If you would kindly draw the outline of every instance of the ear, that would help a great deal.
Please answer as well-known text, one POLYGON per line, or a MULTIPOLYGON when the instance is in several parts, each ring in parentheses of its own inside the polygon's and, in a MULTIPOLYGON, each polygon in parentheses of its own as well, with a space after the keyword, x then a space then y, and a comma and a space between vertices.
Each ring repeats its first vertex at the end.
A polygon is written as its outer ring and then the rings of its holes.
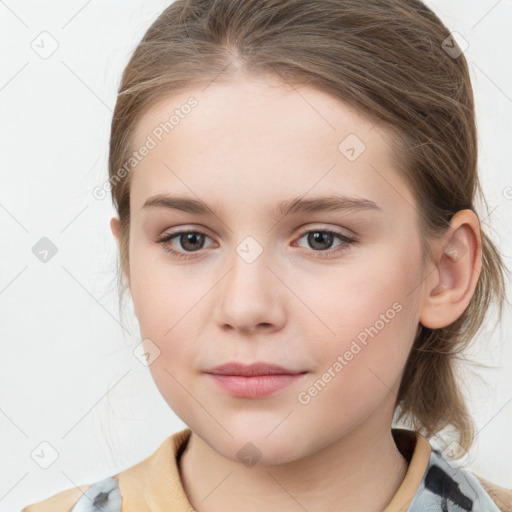
POLYGON ((115 238, 117 243, 119 244, 120 226, 120 222, 118 218, 114 217, 113 217, 110 222, 111 232, 112 230, 113 235, 115 238))
POLYGON ((480 224, 477 216, 472 210, 466 209, 458 212, 453 216, 446 234, 434 246, 434 270, 430 272, 425 282, 423 299, 419 321, 423 326, 433 329, 445 327, 459 318, 468 306, 474 292, 482 268, 480 224))
MULTIPOLYGON (((120 230, 121 232, 120 220, 116 217, 112 217, 110 223, 110 227, 119 249, 120 241, 120 230)), ((129 275, 126 276, 128 284, 128 287, 130 287, 130 279, 129 275)))

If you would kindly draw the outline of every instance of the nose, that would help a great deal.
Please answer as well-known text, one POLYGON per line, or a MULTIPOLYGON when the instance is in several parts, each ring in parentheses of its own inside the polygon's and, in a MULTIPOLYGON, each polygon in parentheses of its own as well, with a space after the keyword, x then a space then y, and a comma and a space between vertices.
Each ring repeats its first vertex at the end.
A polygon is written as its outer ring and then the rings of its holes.
POLYGON ((216 288, 214 321, 224 330, 231 329, 246 333, 250 333, 260 329, 269 332, 281 329, 285 321, 285 315, 286 287, 277 276, 279 272, 270 265, 263 251, 256 259, 246 258, 243 252, 234 254, 230 261, 231 266, 216 288))

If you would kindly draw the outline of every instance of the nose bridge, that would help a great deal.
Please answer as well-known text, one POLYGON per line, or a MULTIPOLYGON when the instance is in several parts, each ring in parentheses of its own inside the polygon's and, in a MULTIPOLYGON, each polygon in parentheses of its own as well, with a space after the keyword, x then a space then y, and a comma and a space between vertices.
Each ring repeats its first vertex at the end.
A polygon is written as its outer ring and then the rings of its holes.
POLYGON ((236 247, 229 261, 229 271, 225 276, 219 290, 220 296, 217 303, 216 319, 221 324, 229 324, 240 329, 249 329, 259 324, 279 324, 282 312, 279 302, 278 280, 270 270, 269 251, 252 236, 247 236, 236 247))
POLYGON ((250 235, 244 238, 236 247, 230 261, 231 270, 226 277, 227 281, 225 293, 229 294, 233 292, 236 296, 232 299, 239 300, 243 300, 244 296, 252 297, 252 301, 257 301, 261 295, 265 295, 268 288, 268 278, 271 273, 267 267, 269 263, 269 252, 257 239, 250 235))

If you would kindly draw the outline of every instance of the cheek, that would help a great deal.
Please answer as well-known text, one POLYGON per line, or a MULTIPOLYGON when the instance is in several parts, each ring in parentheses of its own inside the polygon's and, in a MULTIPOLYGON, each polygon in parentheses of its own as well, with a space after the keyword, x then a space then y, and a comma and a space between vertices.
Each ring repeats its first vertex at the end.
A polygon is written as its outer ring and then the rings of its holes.
MULTIPOLYGON (((317 342, 310 344, 315 360, 321 362, 318 373, 329 372, 337 376, 331 381, 337 383, 330 388, 338 395, 348 400, 386 394, 399 378, 408 356, 417 326, 419 310, 417 294, 412 293, 418 282, 419 252, 405 246, 399 248, 388 246, 367 260, 361 258, 331 274, 330 278, 319 281, 313 289, 308 281, 305 286, 309 286, 308 298, 316 307, 317 317, 308 316, 308 326, 304 325, 306 332, 322 332, 323 336, 316 335, 317 342)), ((325 373, 325 380, 329 380, 329 375, 325 373)))
POLYGON ((142 337, 153 339, 157 342, 162 343, 173 338, 181 326, 180 323, 185 323, 190 327, 189 314, 194 314, 194 306, 204 293, 201 289, 198 281, 194 279, 192 268, 184 265, 178 265, 168 260, 163 249, 158 247, 144 248, 144 240, 134 241, 130 258, 130 291, 139 323, 142 337))
POLYGON ((297 396, 297 404, 302 414, 298 416, 309 422, 318 423, 318 427, 327 430, 332 429, 332 434, 343 431, 349 431, 356 425, 361 423, 386 401, 389 407, 397 394, 401 376, 409 353, 415 330, 411 318, 416 310, 408 305, 397 301, 391 304, 384 296, 380 301, 375 298, 372 302, 365 302, 366 310, 361 310, 346 302, 347 315, 341 314, 331 323, 336 333, 336 338, 332 341, 324 341, 311 349, 314 359, 319 363, 316 371, 300 390, 301 394, 297 396))
POLYGON ((152 377, 163 398, 179 417, 188 419, 187 414, 190 408, 190 396, 186 391, 193 366, 195 349, 193 341, 199 338, 201 305, 197 303, 204 292, 193 286, 186 280, 172 278, 178 274, 165 266, 154 265, 134 267, 136 271, 132 273, 131 292, 140 328, 140 335, 143 340, 145 351, 157 355, 149 366, 152 377))
POLYGON ((131 294, 134 304, 140 329, 140 338, 151 340, 147 344, 151 354, 151 349, 158 354, 149 367, 156 385, 165 399, 176 412, 180 412, 180 405, 190 400, 190 396, 186 393, 180 383, 186 387, 192 373, 197 370, 197 354, 206 348, 200 346, 198 340, 204 339, 205 322, 209 321, 211 315, 208 309, 210 297, 207 293, 215 283, 216 279, 207 279, 191 265, 181 265, 170 262, 159 251, 135 249, 131 264, 131 294))
POLYGON ((308 319, 321 325, 320 319, 325 324, 321 332, 334 340, 336 336, 344 338, 355 336, 366 327, 375 324, 384 315, 383 321, 391 319, 386 325, 401 323, 405 316, 410 316, 414 310, 405 306, 414 302, 414 291, 420 281, 419 262, 419 254, 416 248, 403 245, 397 247, 391 243, 380 247, 357 252, 338 266, 333 266, 323 273, 308 277, 306 273, 296 280, 297 285, 294 289, 300 297, 305 297, 317 319, 310 314, 308 319), (395 315, 398 306, 392 307, 397 301, 404 310, 399 315, 395 315))

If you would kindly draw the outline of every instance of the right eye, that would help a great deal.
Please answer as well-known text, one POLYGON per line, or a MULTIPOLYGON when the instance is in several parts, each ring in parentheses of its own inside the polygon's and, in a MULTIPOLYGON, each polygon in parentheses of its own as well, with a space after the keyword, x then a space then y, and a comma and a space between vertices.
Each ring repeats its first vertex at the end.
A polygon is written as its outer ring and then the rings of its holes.
POLYGON ((189 231, 179 231, 172 233, 168 233, 158 239, 157 242, 160 243, 165 251, 178 258, 188 259, 198 257, 194 255, 187 254, 187 250, 192 253, 199 251, 204 243, 205 237, 210 238, 206 234, 199 231, 191 230, 189 231), (179 244, 183 246, 183 250, 179 251, 174 248, 171 242, 177 237, 179 244))

